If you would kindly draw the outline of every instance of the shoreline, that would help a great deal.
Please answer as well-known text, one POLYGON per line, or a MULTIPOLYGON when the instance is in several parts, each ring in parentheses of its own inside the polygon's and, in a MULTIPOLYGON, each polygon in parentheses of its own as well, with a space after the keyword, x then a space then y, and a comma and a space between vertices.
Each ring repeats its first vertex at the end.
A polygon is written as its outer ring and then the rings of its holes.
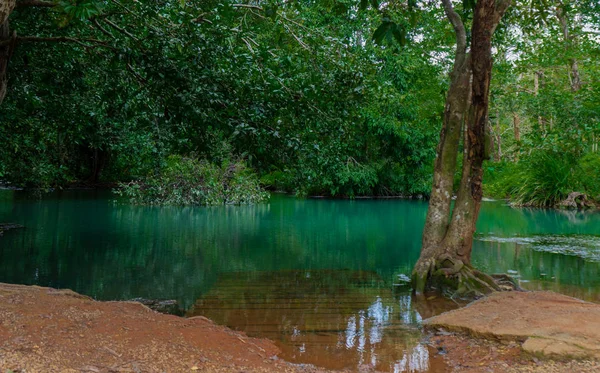
MULTIPOLYGON (((348 201, 359 200, 395 200, 418 201, 423 201, 427 202, 430 199, 425 194, 405 195, 368 195, 351 197, 347 196, 311 195, 304 197, 299 197, 290 192, 275 190, 267 190, 268 193, 278 195, 284 195, 292 198, 314 200, 348 201)), ((497 198, 484 196, 481 202, 504 202, 510 207, 516 209, 523 209, 548 210, 566 212, 573 212, 592 213, 600 211, 600 203, 594 200, 590 200, 591 205, 584 208, 566 207, 559 204, 552 206, 539 206, 519 205, 512 203, 510 199, 506 198, 497 198)), ((113 192, 114 189, 118 189, 118 183, 108 183, 90 184, 73 184, 58 188, 51 188, 41 193, 49 193, 71 191, 106 191, 113 192)), ((40 192, 40 188, 28 188, 8 186, 0 184, 0 191, 12 191, 28 193, 40 192)))
POLYGON ((244 334, 216 324, 204 317, 185 318, 158 313, 137 302, 121 301, 97 301, 69 290, 59 290, 43 287, 0 283, 0 371, 25 372, 174 372, 207 371, 214 372, 238 372, 242 371, 265 372, 296 372, 317 373, 322 371, 314 367, 293 365, 277 358, 279 350, 271 340, 251 338, 244 334))
MULTIPOLYGON (((44 287, 0 283, 0 367, 2 371, 23 372, 172 372, 238 372, 242 371, 261 372, 319 373, 333 371, 308 365, 289 363, 277 357, 280 351, 271 340, 249 337, 245 334, 216 324, 203 316, 187 318, 155 312, 138 302, 126 301, 97 301, 69 290, 60 290, 44 287)), ((431 332, 426 326, 422 339, 436 354, 429 358, 444 361, 445 368, 437 364, 430 366, 429 373, 462 372, 561 372, 566 371, 593 372, 600 368, 598 361, 564 358, 558 360, 534 356, 523 349, 519 342, 488 339, 481 336, 443 331, 431 332)), ((346 371, 373 372, 369 367, 346 371)))

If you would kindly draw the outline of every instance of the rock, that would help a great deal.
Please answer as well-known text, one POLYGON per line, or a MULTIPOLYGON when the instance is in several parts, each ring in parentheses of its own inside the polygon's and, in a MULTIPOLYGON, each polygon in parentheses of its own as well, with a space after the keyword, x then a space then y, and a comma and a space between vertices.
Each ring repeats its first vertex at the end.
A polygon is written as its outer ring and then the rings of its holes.
POLYGON ((578 192, 571 192, 566 199, 558 203, 557 207, 561 208, 574 209, 580 209, 593 208, 594 204, 588 199, 586 194, 578 192))
POLYGON ((138 302, 157 312, 165 314, 169 314, 179 316, 183 316, 185 312, 180 308, 178 302, 175 300, 160 300, 140 298, 135 298, 130 301, 138 302))
POLYGON ((523 350, 535 355, 558 356, 566 357, 583 358, 588 357, 586 351, 574 345, 560 341, 549 339, 534 337, 530 337, 522 345, 523 350))
POLYGON ((550 292, 499 292, 474 302, 463 308, 438 315, 424 321, 425 328, 441 329, 468 334, 473 337, 504 341, 515 341, 521 343, 524 350, 536 354, 561 357, 561 358, 582 357, 600 358, 600 305, 586 302, 573 298, 550 292))

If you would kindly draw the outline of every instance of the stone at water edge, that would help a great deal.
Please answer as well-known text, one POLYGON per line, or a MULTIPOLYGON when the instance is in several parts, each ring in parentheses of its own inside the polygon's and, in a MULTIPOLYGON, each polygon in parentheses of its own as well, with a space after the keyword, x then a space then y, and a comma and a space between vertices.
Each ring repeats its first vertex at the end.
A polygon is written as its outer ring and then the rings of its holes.
POLYGON ((180 308, 178 302, 175 300, 162 300, 139 298, 135 298, 130 301, 138 302, 157 312, 165 314, 169 314, 179 316, 183 316, 185 312, 180 308))
POLYGON ((600 305, 594 304, 551 292, 499 292, 476 301, 463 308, 441 314, 424 321, 424 327, 434 329, 441 329, 464 333, 477 338, 523 342, 523 349, 532 353, 550 356, 570 358, 575 357, 585 357, 600 358, 600 305))

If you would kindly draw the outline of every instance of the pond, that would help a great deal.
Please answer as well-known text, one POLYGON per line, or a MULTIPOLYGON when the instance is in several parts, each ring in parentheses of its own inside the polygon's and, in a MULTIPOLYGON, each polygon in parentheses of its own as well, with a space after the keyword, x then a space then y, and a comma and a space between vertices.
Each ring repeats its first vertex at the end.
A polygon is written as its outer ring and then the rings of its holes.
MULTIPOLYGON (((419 254, 422 227, 427 207, 426 202, 402 200, 354 200, 300 199, 274 194, 269 203, 254 206, 188 207, 140 207, 114 202, 115 197, 106 191, 67 191, 34 198, 23 192, 0 190, 0 222, 22 223, 26 229, 7 231, 0 239, 0 282, 28 284, 72 289, 100 300, 124 300, 139 297, 157 299, 176 299, 189 315, 202 315, 252 336, 271 338, 282 349, 282 358, 295 363, 312 364, 331 369, 359 369, 373 367, 381 371, 402 372, 433 372, 443 363, 437 354, 421 342, 420 320, 457 306, 454 302, 438 298, 417 302, 411 296, 406 280, 419 254)), ((474 264, 485 271, 509 273, 517 277, 525 288, 551 290, 600 303, 600 214, 543 210, 513 209, 497 201, 483 203, 473 254, 474 264)))

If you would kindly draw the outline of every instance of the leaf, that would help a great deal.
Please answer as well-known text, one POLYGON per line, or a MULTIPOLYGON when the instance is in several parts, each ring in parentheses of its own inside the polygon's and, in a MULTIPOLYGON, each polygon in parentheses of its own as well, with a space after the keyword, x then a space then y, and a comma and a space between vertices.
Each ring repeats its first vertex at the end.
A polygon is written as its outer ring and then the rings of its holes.
POLYGON ((375 31, 372 37, 373 40, 376 44, 381 45, 383 40, 386 36, 393 24, 395 23, 387 21, 384 21, 375 31))

